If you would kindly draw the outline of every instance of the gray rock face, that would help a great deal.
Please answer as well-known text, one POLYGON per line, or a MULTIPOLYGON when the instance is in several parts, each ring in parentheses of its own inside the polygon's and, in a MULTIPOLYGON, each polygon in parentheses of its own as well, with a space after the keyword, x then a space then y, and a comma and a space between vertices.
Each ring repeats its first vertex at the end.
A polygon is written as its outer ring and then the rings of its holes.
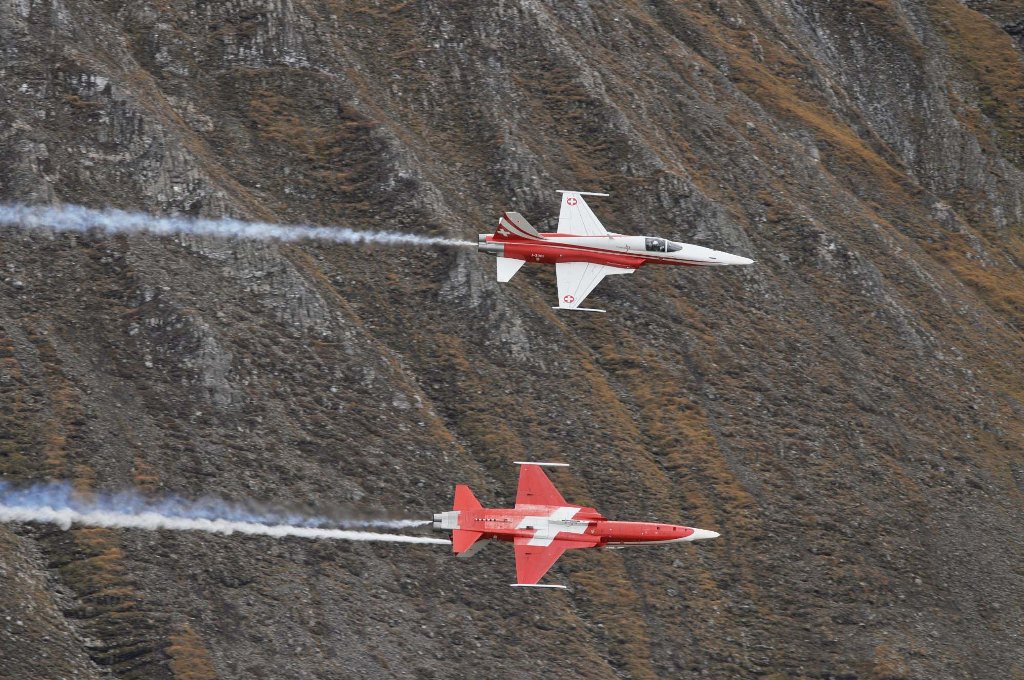
POLYGON ((490 548, 466 563, 435 547, 0 525, 0 678, 624 677, 990 678, 1023 675, 1024 467, 1024 275, 1024 78, 1019 37, 1024 15, 1015 2, 764 0, 623 5, 614 3, 122 2, 13 0, 0 9, 0 199, 381 229, 471 239, 513 208, 544 230, 555 223, 556 189, 610 190, 591 204, 609 227, 628 233, 655 233, 756 258, 755 267, 696 271, 649 269, 602 283, 592 300, 609 315, 555 315, 553 272, 526 266, 509 285, 494 282, 493 261, 472 251, 0 231, 0 480, 71 479, 80 490, 124 490, 416 518, 448 508, 454 482, 471 483, 486 505, 511 501, 517 459, 565 460, 574 466, 557 478, 567 497, 615 517, 688 523, 722 532, 720 540, 690 547, 567 554, 547 579, 572 586, 569 593, 510 592, 512 551, 490 548))

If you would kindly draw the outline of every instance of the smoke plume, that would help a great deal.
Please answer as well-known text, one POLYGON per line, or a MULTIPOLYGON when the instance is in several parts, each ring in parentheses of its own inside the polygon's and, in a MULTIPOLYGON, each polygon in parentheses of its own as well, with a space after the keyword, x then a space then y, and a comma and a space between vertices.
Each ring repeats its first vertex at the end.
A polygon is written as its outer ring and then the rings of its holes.
POLYGON ((150 503, 130 492, 108 495, 99 494, 86 497, 76 495, 68 483, 40 484, 17 490, 0 481, 0 522, 26 522, 54 524, 66 530, 73 525, 151 530, 203 531, 209 533, 229 535, 234 533, 278 537, 433 544, 449 544, 447 540, 417 536, 357 531, 333 527, 344 526, 408 528, 426 525, 430 521, 416 520, 384 520, 366 519, 340 520, 321 517, 304 517, 292 513, 258 512, 215 499, 191 502, 176 497, 150 503))
POLYGON ((271 241, 286 241, 313 240, 347 244, 366 244, 465 247, 476 247, 474 242, 385 231, 361 231, 339 226, 284 225, 259 222, 248 222, 231 218, 212 219, 175 216, 163 217, 114 209, 97 210, 76 205, 50 206, 14 204, 0 204, 0 225, 55 232, 73 232, 86 233, 95 230, 109 235, 142 233, 160 236, 189 235, 271 241))

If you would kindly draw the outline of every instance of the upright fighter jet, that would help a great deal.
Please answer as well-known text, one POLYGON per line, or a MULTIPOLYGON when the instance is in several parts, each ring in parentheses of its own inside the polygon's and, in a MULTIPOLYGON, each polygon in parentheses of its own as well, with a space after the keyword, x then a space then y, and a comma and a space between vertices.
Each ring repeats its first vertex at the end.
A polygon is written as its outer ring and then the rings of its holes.
POLYGON ((610 521, 592 508, 568 504, 543 471, 541 466, 568 466, 560 463, 515 462, 521 467, 515 507, 511 509, 484 509, 467 485, 456 485, 453 510, 433 515, 433 529, 452 532, 453 552, 464 558, 476 554, 491 539, 513 543, 516 557, 517 587, 566 588, 560 585, 542 585, 537 583, 566 550, 577 548, 619 548, 644 544, 656 545, 719 537, 717 532, 675 525, 644 522, 610 521))
POLYGON ((518 212, 503 212, 494 235, 480 234, 478 238, 478 250, 497 257, 497 281, 508 282, 526 261, 555 265, 558 283, 559 309, 600 312, 605 310, 578 307, 606 275, 629 274, 645 264, 660 264, 690 266, 750 265, 754 260, 694 245, 679 243, 658 237, 628 236, 608 232, 585 202, 583 196, 605 196, 609 194, 560 190, 562 197, 557 233, 540 233, 518 212))

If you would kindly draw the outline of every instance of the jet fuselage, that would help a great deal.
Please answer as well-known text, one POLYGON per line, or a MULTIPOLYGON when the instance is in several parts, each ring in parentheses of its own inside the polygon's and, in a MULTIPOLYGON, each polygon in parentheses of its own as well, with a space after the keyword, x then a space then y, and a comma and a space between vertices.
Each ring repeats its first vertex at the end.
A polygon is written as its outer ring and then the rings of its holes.
POLYGON ((487 508, 455 510, 435 515, 434 528, 445 530, 460 530, 480 533, 483 540, 489 539, 512 542, 517 538, 525 538, 535 545, 544 545, 556 537, 560 540, 585 543, 590 547, 620 547, 628 545, 682 542, 717 537, 718 533, 684 526, 661 523, 607 520, 592 508, 573 506, 524 506, 504 509, 487 508))
POLYGON ((576 262, 588 262, 622 268, 635 269, 645 264, 661 264, 683 266, 716 266, 750 264, 751 259, 691 244, 684 244, 657 237, 633 236, 610 234, 598 236, 584 236, 555 233, 542 233, 542 240, 527 240, 519 238, 502 238, 500 234, 480 234, 478 238, 478 250, 496 256, 536 263, 549 264, 576 262))
POLYGON ((595 509, 568 504, 541 469, 545 466, 565 467, 565 464, 517 462, 521 466, 515 508, 496 509, 483 507, 467 485, 456 485, 452 511, 434 514, 433 529, 451 532, 452 551, 463 558, 476 554, 490 539, 513 543, 516 557, 517 587, 536 587, 565 588, 560 585, 542 585, 537 582, 567 549, 624 547, 634 545, 675 543, 718 537, 719 533, 684 526, 649 522, 628 522, 608 520, 595 509))

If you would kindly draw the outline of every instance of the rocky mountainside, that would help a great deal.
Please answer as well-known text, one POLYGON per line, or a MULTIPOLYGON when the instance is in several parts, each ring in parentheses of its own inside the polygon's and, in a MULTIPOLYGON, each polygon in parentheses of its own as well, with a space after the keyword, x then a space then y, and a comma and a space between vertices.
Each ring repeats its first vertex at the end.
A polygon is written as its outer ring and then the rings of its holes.
POLYGON ((147 494, 222 498, 420 518, 450 507, 453 483, 470 483, 486 505, 511 501, 518 459, 569 461, 555 479, 568 497, 617 518, 685 523, 722 532, 722 538, 694 545, 565 555, 546 580, 571 586, 566 592, 512 590, 512 550, 490 547, 469 561, 454 560, 445 548, 0 524, 0 678, 688 677, 849 678, 1024 678, 1024 60, 1024 3, 1011 0, 713 0, 622 2, 285 0, 165 1, 6 0, 0 6, 0 202, 59 203, 465 237, 493 229, 500 210, 516 209, 543 229, 557 216, 557 188, 612 192, 591 205, 612 230, 658 234, 755 258, 752 268, 641 270, 603 283, 589 300, 608 315, 556 314, 553 271, 528 266, 508 285, 494 282, 494 261, 473 251, 0 231, 0 481, 72 480, 82 492, 133 488, 147 494))

